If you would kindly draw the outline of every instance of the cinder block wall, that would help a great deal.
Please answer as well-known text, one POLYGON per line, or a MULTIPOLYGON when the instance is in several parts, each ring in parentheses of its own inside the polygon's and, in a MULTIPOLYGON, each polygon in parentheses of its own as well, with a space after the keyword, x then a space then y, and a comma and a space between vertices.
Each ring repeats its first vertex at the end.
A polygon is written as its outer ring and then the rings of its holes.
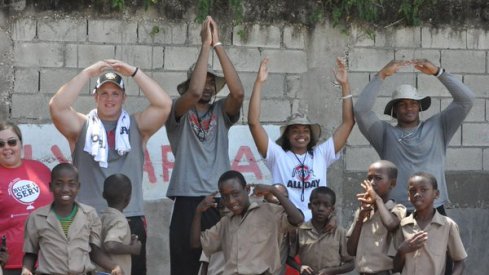
MULTIPOLYGON (((323 139, 330 135, 341 120, 340 90, 331 83, 334 79, 331 72, 336 56, 347 57, 354 101, 368 81, 391 59, 426 58, 454 73, 477 94, 475 106, 452 140, 448 150, 447 174, 452 202, 449 214, 459 222, 469 257, 467 274, 482 274, 489 266, 485 260, 489 255, 484 246, 485 229, 489 224, 488 200, 489 136, 488 112, 489 84, 488 68, 489 32, 481 29, 461 28, 456 29, 447 28, 435 29, 428 27, 404 28, 390 28, 370 36, 359 28, 353 28, 346 34, 324 23, 312 29, 284 24, 229 27, 225 22, 219 22, 222 27, 221 39, 243 82, 247 94, 240 122, 245 124, 249 98, 260 60, 266 55, 271 59, 269 79, 263 93, 262 121, 266 124, 282 123, 289 114, 299 111, 305 112, 325 128, 323 139)), ((200 42, 200 25, 192 22, 167 22, 154 18, 136 16, 123 19, 105 19, 67 15, 19 13, 15 15, 4 14, 0 21, 0 53, 2 60, 0 71, 0 116, 19 122, 36 124, 50 122, 47 102, 60 86, 84 68, 101 59, 116 58, 138 66, 157 80, 171 96, 176 97, 176 85, 185 79, 187 69, 197 58, 200 42)), ((357 204, 354 199, 369 163, 379 157, 355 127, 344 152, 344 157, 330 168, 329 183, 340 194, 337 206, 341 225, 347 226, 357 204)), ((147 201, 149 234, 154 240, 148 245, 150 274, 168 274, 168 227, 172 204, 166 198, 158 201, 147 201)), ((397 85, 405 83, 417 86, 421 93, 432 96, 432 107, 421 115, 426 118, 448 106, 451 96, 436 78, 417 73, 409 68, 388 79, 375 106, 380 115, 391 92, 397 85)), ((140 110, 147 102, 133 82, 128 81, 126 108, 131 112, 140 110)), ((94 107, 90 92, 95 83, 89 83, 74 107, 83 113, 94 107)), ((217 70, 221 69, 214 54, 210 61, 217 70)))

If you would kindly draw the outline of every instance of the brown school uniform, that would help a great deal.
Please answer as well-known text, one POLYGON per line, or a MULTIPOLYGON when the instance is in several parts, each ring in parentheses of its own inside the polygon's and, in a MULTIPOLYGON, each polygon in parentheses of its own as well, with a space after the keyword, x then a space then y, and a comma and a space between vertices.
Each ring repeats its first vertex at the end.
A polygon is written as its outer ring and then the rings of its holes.
POLYGON ((300 258, 303 265, 307 265, 317 272, 322 269, 328 267, 336 267, 341 265, 343 259, 351 259, 352 257, 347 253, 346 238, 346 230, 341 227, 337 227, 334 233, 319 233, 312 224, 312 220, 300 226, 297 231, 296 244, 296 251, 300 258))
POLYGON ((451 218, 441 215, 436 211, 431 222, 422 230, 418 225, 412 214, 401 221, 401 229, 399 233, 396 237, 396 244, 400 245, 403 241, 412 237, 416 232, 423 231, 428 232, 428 238, 424 246, 416 251, 406 254, 405 264, 401 274, 406 275, 424 274, 437 275, 443 275, 445 272, 445 266, 447 250, 451 258, 455 261, 459 261, 465 259, 467 255, 462 242, 457 224, 451 218))
POLYGON ((90 243, 100 247, 101 243, 100 237, 101 229, 101 223, 96 211, 93 207, 76 202, 78 210, 68 231, 68 237, 65 236, 60 223, 51 209, 51 205, 47 205, 38 209, 31 213, 25 225, 24 244, 23 249, 25 253, 33 253, 38 255, 38 264, 37 273, 48 274, 83 274, 96 268, 89 259, 90 243))
POLYGON ((279 240, 283 237, 283 233, 295 227, 288 222, 287 215, 282 206, 271 204, 260 204, 252 202, 243 217, 230 214, 224 217, 213 227, 201 233, 201 242, 203 251, 206 255, 210 255, 218 251, 222 250, 226 261, 223 274, 270 274, 275 272, 281 267, 280 260, 280 253, 279 240))
MULTIPOLYGON (((101 235, 103 243, 110 242, 115 242, 127 245, 131 244, 131 233, 129 225, 125 215, 118 210, 114 208, 109 207, 102 212, 100 217, 102 224, 102 231, 101 235)), ((111 254, 107 253, 110 258, 112 259, 115 264, 119 265, 125 274, 131 274, 131 254, 111 254)), ((106 270, 104 271, 110 273, 110 270, 106 270)))
MULTIPOLYGON (((373 211, 373 209, 369 219, 363 223, 357 247, 357 252, 355 258, 355 266, 357 271, 361 273, 375 273, 380 271, 391 270, 393 267, 393 259, 387 255, 394 234, 391 234, 382 222, 379 211, 373 211)), ((387 209, 401 220, 406 216, 406 207, 401 204, 395 204, 391 199, 385 203, 387 209)), ((357 209, 352 223, 346 237, 350 237, 352 233, 359 216, 359 209, 357 209)))

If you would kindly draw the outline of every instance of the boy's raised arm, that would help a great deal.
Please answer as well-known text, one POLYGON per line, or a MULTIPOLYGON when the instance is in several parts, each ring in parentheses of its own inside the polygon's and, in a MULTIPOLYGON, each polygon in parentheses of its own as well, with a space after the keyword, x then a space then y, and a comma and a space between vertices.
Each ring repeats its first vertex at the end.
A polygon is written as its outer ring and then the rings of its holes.
POLYGON ((214 198, 215 196, 218 192, 216 191, 208 196, 203 200, 200 202, 196 209, 196 211, 192 222, 190 244, 192 248, 201 248, 201 242, 200 238, 201 232, 201 217, 203 212, 204 212, 211 207, 216 207, 217 205, 214 198))
POLYGON ((304 217, 300 210, 287 198, 277 189, 271 185, 259 184, 254 185, 254 191, 257 196, 263 196, 269 193, 271 193, 277 198, 287 214, 289 223, 296 226, 304 222, 304 217))

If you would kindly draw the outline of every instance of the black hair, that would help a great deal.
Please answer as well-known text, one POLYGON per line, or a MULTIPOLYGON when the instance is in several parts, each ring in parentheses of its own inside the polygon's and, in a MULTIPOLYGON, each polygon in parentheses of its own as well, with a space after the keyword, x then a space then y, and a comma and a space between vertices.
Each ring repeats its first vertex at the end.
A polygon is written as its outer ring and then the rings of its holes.
POLYGON ((15 123, 8 121, 0 121, 0 131, 6 130, 10 129, 16 134, 20 141, 21 144, 22 142, 22 134, 20 129, 15 123))
POLYGON ((427 179, 431 184, 434 190, 438 190, 438 186, 437 181, 435 177, 435 176, 430 173, 426 172, 415 172, 410 178, 410 179, 417 176, 427 179))
POLYGON ((334 191, 331 188, 323 186, 321 186, 312 190, 309 201, 312 201, 314 197, 318 195, 319 194, 323 194, 328 195, 331 197, 331 201, 332 205, 335 205, 336 201, 336 195, 334 191))
MULTIPOLYGON (((288 138, 287 137, 289 130, 292 125, 288 125, 285 130, 283 134, 282 142, 281 146, 284 151, 290 151, 291 149, 291 145, 288 138)), ((307 152, 311 155, 313 155, 313 148, 317 143, 316 137, 314 136, 312 127, 311 125, 307 125, 310 131, 310 140, 308 144, 307 145, 307 152)))
POLYGON ((51 181, 57 177, 59 175, 60 171, 64 170, 73 171, 75 174, 76 179, 78 182, 78 175, 79 177, 78 170, 73 164, 65 162, 66 163, 60 163, 53 168, 51 172, 51 181))
POLYGON ((103 195, 104 197, 110 205, 121 203, 128 197, 129 197, 132 191, 132 187, 130 179, 125 175, 120 173, 116 173, 106 178, 104 182, 104 186, 103 195))
POLYGON ((390 179, 397 179, 398 173, 398 169, 396 165, 390 161, 386 160, 380 160, 373 163, 377 163, 381 164, 383 169, 385 169, 390 179))
POLYGON ((218 188, 220 188, 223 182, 228 180, 231 179, 237 179, 242 186, 244 188, 245 188, 247 184, 245 179, 243 175, 239 172, 234 170, 230 170, 228 171, 223 173, 220 177, 218 181, 218 188))

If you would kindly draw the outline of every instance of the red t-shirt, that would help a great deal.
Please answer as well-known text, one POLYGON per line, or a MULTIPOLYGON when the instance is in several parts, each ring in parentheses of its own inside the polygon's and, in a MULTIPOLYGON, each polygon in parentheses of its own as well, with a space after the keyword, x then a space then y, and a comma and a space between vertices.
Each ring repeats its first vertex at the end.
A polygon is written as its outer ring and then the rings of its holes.
POLYGON ((39 161, 31 160, 22 160, 21 166, 14 168, 6 168, 0 165, 0 237, 4 234, 7 238, 7 247, 9 255, 9 259, 4 269, 15 269, 22 268, 24 228, 24 224, 29 214, 36 209, 52 202, 52 197, 49 190, 50 174, 50 169, 39 161))

